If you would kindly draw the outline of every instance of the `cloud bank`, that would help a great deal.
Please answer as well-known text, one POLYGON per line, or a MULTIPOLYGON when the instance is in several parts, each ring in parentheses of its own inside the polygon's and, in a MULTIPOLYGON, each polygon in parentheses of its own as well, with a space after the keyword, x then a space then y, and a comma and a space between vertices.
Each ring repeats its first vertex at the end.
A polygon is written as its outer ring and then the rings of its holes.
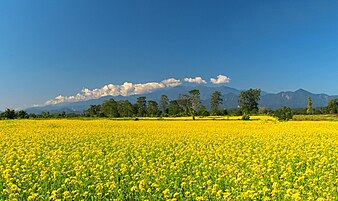
POLYGON ((99 98, 110 95, 111 96, 127 96, 141 94, 149 93, 157 89, 169 87, 174 87, 180 85, 181 81, 174 78, 170 78, 159 82, 153 82, 136 84, 125 82, 121 85, 117 85, 111 84, 106 85, 101 88, 91 90, 86 88, 84 88, 81 92, 71 96, 64 96, 60 95, 56 97, 45 102, 44 105, 49 105, 61 103, 66 102, 76 102, 99 98))
POLYGON ((194 78, 184 78, 185 83, 186 82, 193 83, 203 84, 206 84, 207 82, 200 77, 196 77, 194 78))
MULTIPOLYGON (((134 84, 129 82, 125 82, 121 85, 110 84, 106 85, 101 88, 93 89, 92 90, 85 88, 78 93, 74 95, 70 96, 66 96, 60 95, 54 98, 47 101, 41 105, 34 105, 37 106, 43 106, 57 104, 67 102, 77 102, 84 101, 92 99, 97 99, 106 96, 127 96, 140 94, 144 94, 152 92, 158 89, 178 86, 182 84, 181 80, 173 78, 169 78, 161 81, 162 82, 154 82, 142 83, 134 84)), ((222 84, 230 82, 230 78, 226 76, 222 75, 218 75, 217 78, 218 79, 212 78, 210 80, 212 84, 222 84)), ((208 84, 205 80, 198 76, 194 78, 185 78, 182 80, 189 83, 204 84, 208 84)))
POLYGON ((211 83, 214 84, 223 84, 228 83, 230 82, 230 78, 224 75, 221 75, 221 74, 217 76, 217 79, 213 78, 210 78, 211 83))

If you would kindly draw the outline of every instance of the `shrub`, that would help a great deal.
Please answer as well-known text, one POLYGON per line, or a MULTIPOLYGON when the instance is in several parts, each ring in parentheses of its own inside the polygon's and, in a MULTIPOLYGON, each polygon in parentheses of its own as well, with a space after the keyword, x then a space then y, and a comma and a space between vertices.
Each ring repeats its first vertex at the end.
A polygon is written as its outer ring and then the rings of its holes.
POLYGON ((293 115, 293 113, 291 109, 288 107, 284 106, 279 109, 275 111, 274 116, 278 118, 278 120, 288 121, 288 120, 292 119, 293 115))
POLYGON ((242 116, 242 120, 250 120, 250 116, 246 114, 242 116))

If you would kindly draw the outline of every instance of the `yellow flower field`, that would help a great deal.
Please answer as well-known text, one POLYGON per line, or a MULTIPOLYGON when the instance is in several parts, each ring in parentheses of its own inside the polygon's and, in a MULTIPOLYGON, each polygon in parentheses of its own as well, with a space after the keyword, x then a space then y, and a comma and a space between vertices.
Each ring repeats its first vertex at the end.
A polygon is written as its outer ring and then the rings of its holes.
POLYGON ((169 200, 338 200, 338 122, 286 122, 264 121, 153 121, 65 120, 17 120, 15 121, 0 121, 0 200, 169 200))

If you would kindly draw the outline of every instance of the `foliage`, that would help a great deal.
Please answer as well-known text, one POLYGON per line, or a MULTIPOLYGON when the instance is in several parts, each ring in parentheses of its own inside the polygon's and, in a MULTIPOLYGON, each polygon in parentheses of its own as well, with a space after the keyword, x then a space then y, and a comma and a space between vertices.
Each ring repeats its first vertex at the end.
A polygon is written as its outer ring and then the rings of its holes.
POLYGON ((159 114, 158 105, 156 101, 151 100, 149 101, 148 102, 148 109, 147 107, 148 116, 154 117, 155 116, 159 116, 159 114))
POLYGON ((144 96, 140 96, 139 98, 138 96, 135 106, 137 109, 137 116, 142 117, 146 116, 147 112, 147 104, 146 97, 144 96))
POLYGON ((309 95, 308 100, 306 112, 308 114, 313 114, 314 110, 313 109, 313 105, 311 97, 309 95))
POLYGON ((250 89, 248 90, 242 91, 240 92, 240 96, 238 102, 239 107, 244 114, 248 114, 257 113, 258 111, 258 101, 260 100, 260 96, 261 90, 259 89, 250 89))
POLYGON ((7 108, 5 111, 6 112, 3 112, 1 116, 5 118, 6 119, 13 119, 17 118, 17 116, 15 112, 15 110, 7 108))
POLYGON ((331 114, 338 114, 338 98, 334 99, 329 100, 327 107, 327 112, 331 114))
POLYGON ((191 107, 191 114, 193 117, 196 113, 200 105, 200 93, 198 89, 194 89, 189 91, 190 99, 189 99, 191 107))
POLYGON ((250 120, 250 115, 246 114, 245 113, 242 117, 242 120, 250 120))
POLYGON ((120 117, 132 117, 134 115, 133 106, 128 100, 122 100, 117 102, 117 106, 118 112, 120 117))
POLYGON ((199 90, 195 89, 189 91, 189 94, 180 94, 179 96, 178 103, 180 106, 180 107, 184 109, 185 114, 192 116, 193 120, 195 120, 195 116, 200 105, 200 94, 199 90))
POLYGON ((168 99, 167 95, 161 95, 159 103, 159 109, 162 113, 162 115, 166 115, 168 113, 169 103, 169 97, 168 99))
MULTIPOLYGON (((85 111, 87 112, 85 112, 87 116, 94 117, 99 117, 103 116, 103 114, 101 110, 101 105, 90 105, 90 107, 85 111)), ((47 117, 50 116, 49 111, 47 115, 47 112, 46 115, 41 115, 45 118, 49 118, 47 117)))
POLYGON ((330 114, 332 115, 293 115, 293 118, 292 119, 296 121, 338 121, 338 115, 334 115, 330 114))
POLYGON ((274 113, 275 112, 271 109, 266 108, 262 107, 259 107, 258 112, 258 114, 263 115, 267 115, 272 116, 274 113))
POLYGON ((178 97, 177 102, 180 108, 182 108, 186 116, 187 115, 191 115, 191 107, 190 96, 186 94, 179 94, 179 99, 178 97))
POLYGON ((224 108, 225 109, 219 110, 219 115, 226 116, 224 115, 228 115, 228 110, 224 108))
POLYGON ((17 115, 16 113, 17 118, 22 119, 28 119, 29 117, 28 113, 26 111, 22 110, 21 110, 17 112, 17 115))
POLYGON ((110 98, 112 99, 103 102, 101 109, 103 114, 108 117, 119 117, 118 106, 117 102, 114 99, 110 98))
POLYGON ((233 116, 242 116, 243 115, 242 111, 238 108, 234 108, 227 110, 228 115, 233 116))
POLYGON ((211 107, 209 111, 205 106, 201 105, 199 90, 195 89, 186 94, 180 94, 178 99, 169 101, 168 97, 162 94, 158 103, 154 100, 150 100, 148 104, 145 96, 138 97, 135 104, 133 104, 127 100, 122 100, 116 101, 112 99, 103 102, 102 105, 92 105, 82 113, 70 113, 66 110, 56 114, 55 111, 47 112, 43 112, 40 114, 28 114, 24 110, 16 111, 12 109, 8 109, 4 112, 0 114, 0 119, 15 119, 38 118, 42 119, 55 118, 70 118, 87 117, 98 118, 107 117, 111 118, 138 117, 169 117, 192 116, 195 120, 195 115, 206 116, 210 115, 215 116, 222 115, 239 116, 256 114, 265 115, 272 115, 278 117, 282 120, 290 120, 292 115, 318 114, 338 114, 338 98, 329 100, 327 107, 319 107, 314 109, 311 97, 308 97, 308 103, 306 108, 281 108, 275 111, 268 108, 258 108, 258 102, 260 93, 260 89, 252 89, 245 91, 241 91, 238 108, 224 108, 219 110, 218 106, 222 101, 220 91, 214 91, 212 94, 210 104, 211 107))
POLYGON ((274 116, 278 118, 278 120, 282 120, 287 121, 291 119, 292 119, 293 115, 293 113, 291 109, 288 107, 284 106, 280 108, 281 109, 276 110, 274 116))
POLYGON ((211 96, 211 103, 210 101, 211 107, 211 114, 214 115, 218 115, 220 114, 219 109, 219 104, 221 104, 223 100, 221 97, 222 96, 221 92, 217 91, 214 91, 211 96))
POLYGON ((205 106, 201 105, 200 104, 198 111, 197 110, 197 115, 205 117, 203 116, 209 116, 209 112, 207 110, 205 106))
POLYGON ((177 100, 173 100, 169 102, 169 108, 168 112, 170 116, 179 116, 183 111, 183 110, 180 106, 177 100))

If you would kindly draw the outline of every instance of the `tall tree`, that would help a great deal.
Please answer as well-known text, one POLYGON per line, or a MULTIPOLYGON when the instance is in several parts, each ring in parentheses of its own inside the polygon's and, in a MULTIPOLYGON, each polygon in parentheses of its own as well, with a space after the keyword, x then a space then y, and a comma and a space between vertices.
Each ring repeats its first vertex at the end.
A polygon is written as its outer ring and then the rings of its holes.
POLYGON ((103 102, 101 109, 103 114, 108 117, 119 117, 119 115, 117 103, 114 99, 110 98, 112 99, 103 102))
POLYGON ((2 114, 3 117, 7 119, 15 119, 17 117, 15 111, 15 110, 7 108, 2 114))
POLYGON ((260 100, 260 96, 261 90, 259 89, 251 89, 243 91, 240 92, 240 96, 238 102, 240 108, 242 112, 242 113, 246 114, 255 113, 258 111, 258 101, 260 100))
POLYGON ((190 115, 191 113, 191 109, 190 96, 186 94, 179 94, 179 98, 177 100, 178 105, 182 108, 184 113, 186 114, 184 115, 190 115))
POLYGON ((138 111, 137 112, 137 116, 143 117, 146 116, 147 112, 147 104, 146 97, 144 96, 140 96, 142 97, 138 97, 136 103, 138 111))
POLYGON ((133 115, 133 105, 127 100, 122 100, 117 102, 117 108, 120 115, 120 117, 132 117, 133 115))
POLYGON ((192 116, 193 120, 195 120, 195 116, 199 107, 200 103, 200 94, 199 90, 195 89, 194 89, 190 91, 189 90, 189 94, 180 94, 179 97, 178 102, 181 107, 184 108, 186 115, 188 115, 192 116))
POLYGON ((21 110, 17 112, 17 117, 21 119, 28 119, 29 117, 28 113, 25 111, 23 110, 21 110))
POLYGON ((169 98, 165 95, 161 95, 159 105, 159 109, 162 113, 164 115, 168 113, 169 102, 169 98))
POLYGON ((219 104, 221 104, 223 100, 221 97, 222 95, 220 91, 214 91, 211 96, 211 114, 214 115, 218 115, 220 113, 219 110, 219 104))
POLYGON ((190 91, 189 92, 190 96, 191 114, 194 121, 195 119, 195 115, 200 105, 200 91, 198 89, 194 89, 190 91))
POLYGON ((148 105, 147 109, 148 115, 153 117, 158 115, 159 110, 158 109, 158 103, 156 101, 150 100, 148 101, 148 105))
POLYGON ((46 111, 42 112, 40 116, 43 118, 51 118, 52 116, 49 111, 45 112, 46 111))
POLYGON ((169 115, 174 116, 178 116, 182 111, 182 109, 179 104, 177 100, 173 100, 169 102, 169 107, 168 111, 169 115))
POLYGON ((337 114, 338 112, 338 98, 333 99, 329 100, 328 104, 326 108, 327 108, 327 112, 333 114, 337 114))
POLYGON ((98 117, 102 116, 101 109, 101 105, 90 105, 90 106, 86 111, 85 113, 87 113, 85 114, 91 117, 98 117))
POLYGON ((197 113, 199 116, 204 116, 202 117, 206 116, 209 116, 209 113, 204 105, 200 105, 198 110, 197 113))
POLYGON ((309 114, 313 114, 313 106, 311 97, 309 95, 308 100, 306 113, 309 114))

